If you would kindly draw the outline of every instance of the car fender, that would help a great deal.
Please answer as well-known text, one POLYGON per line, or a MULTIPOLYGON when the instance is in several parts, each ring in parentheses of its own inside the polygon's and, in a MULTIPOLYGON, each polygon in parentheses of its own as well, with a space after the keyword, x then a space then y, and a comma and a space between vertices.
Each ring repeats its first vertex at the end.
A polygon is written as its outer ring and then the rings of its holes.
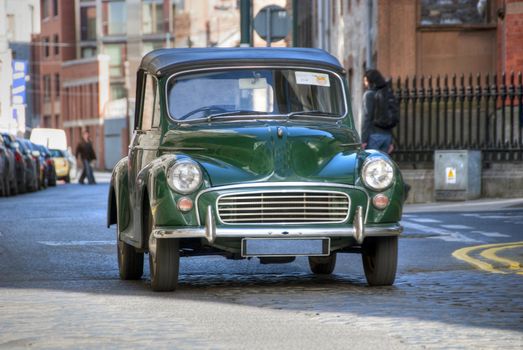
POLYGON ((118 162, 115 166, 112 173, 108 197, 107 220, 107 227, 113 224, 120 223, 120 231, 128 227, 130 220, 130 203, 128 183, 128 157, 125 157, 118 162))
POLYGON ((144 217, 145 212, 150 209, 153 216, 153 223, 156 213, 156 208, 163 193, 165 193, 165 188, 158 188, 156 181, 159 175, 165 177, 167 169, 176 161, 177 156, 173 154, 168 154, 160 157, 148 164, 138 173, 136 181, 136 203, 135 207, 136 219, 134 223, 135 232, 141 232, 141 238, 140 247, 145 247, 145 243, 149 232, 146 232, 144 217))

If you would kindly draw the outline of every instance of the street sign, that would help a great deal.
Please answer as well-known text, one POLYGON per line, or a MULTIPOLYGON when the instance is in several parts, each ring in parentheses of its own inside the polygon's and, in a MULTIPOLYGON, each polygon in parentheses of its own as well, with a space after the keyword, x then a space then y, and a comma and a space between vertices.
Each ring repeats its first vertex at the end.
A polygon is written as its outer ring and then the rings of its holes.
POLYGON ((270 46, 272 42, 275 42, 283 39, 288 35, 291 25, 291 21, 290 17, 285 9, 276 5, 269 5, 261 9, 256 16, 254 20, 254 29, 259 36, 267 42, 267 46, 270 46))
POLYGON ((26 103, 26 83, 28 68, 28 62, 25 60, 13 60, 13 65, 12 88, 12 101, 13 105, 22 105, 26 103))

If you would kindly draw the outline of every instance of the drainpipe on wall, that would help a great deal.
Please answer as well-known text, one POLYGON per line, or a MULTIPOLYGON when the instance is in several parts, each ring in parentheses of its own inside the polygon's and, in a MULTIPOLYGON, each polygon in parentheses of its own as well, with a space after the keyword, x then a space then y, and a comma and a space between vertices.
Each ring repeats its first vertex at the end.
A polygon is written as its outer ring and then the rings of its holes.
POLYGON ((374 1, 371 0, 367 1, 368 21, 367 41, 366 60, 366 67, 367 69, 372 68, 374 68, 374 65, 372 52, 373 48, 373 37, 372 39, 373 33, 373 2, 374 1))

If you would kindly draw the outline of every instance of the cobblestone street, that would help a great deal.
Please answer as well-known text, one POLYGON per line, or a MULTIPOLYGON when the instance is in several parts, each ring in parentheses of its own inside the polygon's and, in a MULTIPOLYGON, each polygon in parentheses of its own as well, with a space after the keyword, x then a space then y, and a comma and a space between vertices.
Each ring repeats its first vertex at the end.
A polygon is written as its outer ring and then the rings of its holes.
MULTIPOLYGON (((257 259, 246 261, 232 261, 219 257, 182 258, 179 290, 173 293, 150 292, 148 271, 143 281, 125 282, 118 279, 114 231, 104 228, 107 185, 96 186, 62 185, 44 192, 0 200, 0 211, 13 213, 0 222, 0 261, 4 271, 0 280, 0 347, 71 348, 115 347, 132 348, 140 347, 213 349, 248 348, 370 348, 377 349, 424 348, 485 348, 521 349, 523 345, 523 276, 506 270, 491 274, 453 257, 452 253, 459 248, 484 244, 522 241, 523 210, 516 208, 482 214, 483 219, 466 212, 426 212, 407 209, 405 223, 406 230, 400 242, 400 259, 398 277, 393 287, 373 288, 366 286, 360 255, 340 254, 336 270, 331 277, 318 277, 309 272, 306 259, 300 258, 293 263, 282 265, 260 265, 257 259), (31 212, 31 224, 23 218, 31 212)), ((522 250, 518 248, 507 253, 507 257, 522 260, 522 250)))

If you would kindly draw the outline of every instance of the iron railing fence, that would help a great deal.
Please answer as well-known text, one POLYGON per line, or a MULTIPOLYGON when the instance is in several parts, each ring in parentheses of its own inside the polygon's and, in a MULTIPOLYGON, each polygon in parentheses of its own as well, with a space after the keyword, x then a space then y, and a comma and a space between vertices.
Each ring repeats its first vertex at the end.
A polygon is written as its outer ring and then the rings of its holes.
POLYGON ((400 104, 400 124, 393 130, 395 149, 392 158, 401 163, 433 162, 434 150, 461 149, 482 150, 484 161, 523 161, 523 93, 522 72, 517 74, 487 75, 468 76, 420 77, 397 79, 393 87, 400 104))

